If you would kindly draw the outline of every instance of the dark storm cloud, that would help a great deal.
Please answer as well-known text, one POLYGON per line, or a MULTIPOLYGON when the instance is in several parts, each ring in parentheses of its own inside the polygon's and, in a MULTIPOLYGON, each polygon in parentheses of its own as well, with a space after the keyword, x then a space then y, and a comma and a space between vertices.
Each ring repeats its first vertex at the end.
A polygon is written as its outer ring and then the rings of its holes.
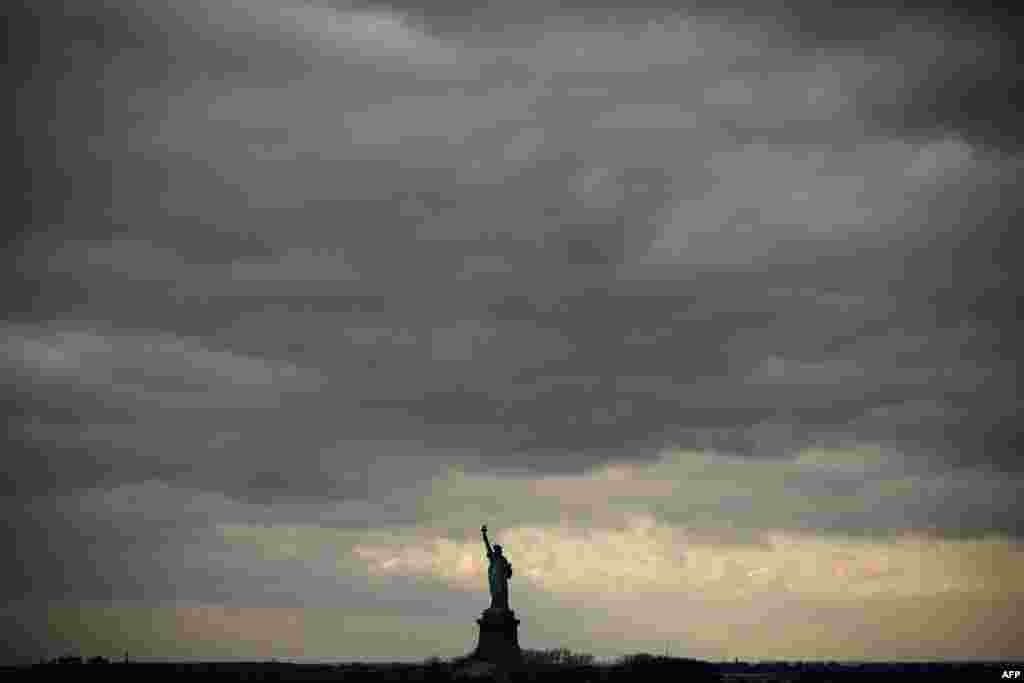
POLYGON ((955 132, 974 144, 1000 151, 1019 153, 1022 141, 1020 127, 1016 122, 1016 103, 1020 97, 1020 75, 1015 63, 1013 37, 1021 25, 1011 12, 960 3, 911 3, 900 8, 844 3, 826 6, 818 3, 798 3, 791 13, 782 14, 785 24, 806 47, 817 48, 838 45, 884 55, 900 55, 900 63, 880 73, 867 90, 863 112, 866 118, 883 132, 898 136, 932 136, 955 132), (917 48, 908 51, 908 41, 917 48))
POLYGON ((1019 168, 1001 106, 990 117, 951 113, 976 63, 1006 81, 1000 38, 927 15, 899 14, 893 32, 873 33, 885 13, 791 14, 775 20, 698 9, 695 20, 659 6, 629 10, 612 26, 601 13, 566 5, 560 19, 518 3, 479 12, 479 32, 461 12, 389 14, 376 5, 355 11, 254 2, 181 8, 112 4, 66 16, 37 11, 38 26, 52 37, 21 90, 22 129, 33 170, 33 228, 11 250, 24 296, 12 299, 4 371, 13 388, 11 434, 25 458, 5 488, 31 493, 159 479, 256 502, 363 497, 431 470, 409 470, 411 452, 542 472, 578 471, 613 459, 649 459, 668 444, 782 458, 807 445, 886 441, 936 454, 938 462, 991 462, 1014 468, 1015 363, 1004 240, 1019 202, 1010 191, 1019 168), (344 477, 382 462, 373 478, 344 477))
POLYGON ((402 2, 356 2, 356 8, 391 8, 421 18, 438 31, 495 30, 505 25, 541 23, 546 19, 588 17, 593 25, 625 26, 674 15, 724 19, 733 26, 755 27, 765 44, 785 42, 797 53, 830 50, 838 54, 895 57, 885 70, 878 72, 863 95, 861 112, 877 132, 897 136, 933 136, 955 132, 976 143, 998 149, 1020 150, 1021 137, 1016 104, 1020 99, 1020 79, 1014 54, 1014 37, 1021 24, 1011 11, 962 3, 939 2, 887 3, 790 1, 768 2, 643 2, 623 4, 580 0, 561 0, 557 2, 495 3, 451 2, 425 9, 421 4, 402 2))

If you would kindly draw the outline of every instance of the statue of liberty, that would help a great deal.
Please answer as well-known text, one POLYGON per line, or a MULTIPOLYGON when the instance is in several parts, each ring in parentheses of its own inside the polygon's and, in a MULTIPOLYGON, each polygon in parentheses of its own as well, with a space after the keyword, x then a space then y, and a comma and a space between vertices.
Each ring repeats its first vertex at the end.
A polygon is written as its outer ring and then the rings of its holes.
POLYGON ((512 576, 512 566, 503 554, 501 545, 494 545, 493 550, 487 536, 487 526, 483 525, 481 529, 489 563, 488 578, 491 597, 491 608, 509 609, 508 579, 512 576))

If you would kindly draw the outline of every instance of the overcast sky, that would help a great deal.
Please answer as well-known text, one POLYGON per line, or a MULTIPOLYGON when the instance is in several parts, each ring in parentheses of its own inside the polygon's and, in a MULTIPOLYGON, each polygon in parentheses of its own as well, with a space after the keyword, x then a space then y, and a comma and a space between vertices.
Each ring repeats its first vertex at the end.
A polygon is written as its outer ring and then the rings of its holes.
POLYGON ((943 9, 865 10, 798 2, 739 5, 543 2, 376 4, 291 0, 38 2, 10 25, 24 181, 11 194, 21 211, 2 256, 0 295, 6 313, 0 351, 6 431, 0 539, 10 559, 0 590, 4 661, 76 653, 173 659, 414 660, 469 652, 488 596, 480 525, 487 522, 515 568, 510 594, 525 648, 564 647, 605 657, 644 650, 711 659, 997 659, 1024 653, 1019 618, 1024 602, 1024 478, 1017 425, 1016 259, 1008 241, 1020 211, 1021 132, 1011 102, 1019 92, 1005 19, 943 9))

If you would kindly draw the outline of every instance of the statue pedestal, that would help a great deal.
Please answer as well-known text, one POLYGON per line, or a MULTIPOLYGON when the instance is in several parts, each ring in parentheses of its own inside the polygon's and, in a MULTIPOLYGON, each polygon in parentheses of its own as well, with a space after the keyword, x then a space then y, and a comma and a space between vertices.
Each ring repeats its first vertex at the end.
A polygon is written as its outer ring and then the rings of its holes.
POLYGON ((517 664, 521 662, 522 655, 518 640, 518 626, 520 622, 511 609, 496 608, 492 607, 485 610, 477 621, 479 628, 479 639, 477 647, 472 656, 475 659, 500 664, 517 664))

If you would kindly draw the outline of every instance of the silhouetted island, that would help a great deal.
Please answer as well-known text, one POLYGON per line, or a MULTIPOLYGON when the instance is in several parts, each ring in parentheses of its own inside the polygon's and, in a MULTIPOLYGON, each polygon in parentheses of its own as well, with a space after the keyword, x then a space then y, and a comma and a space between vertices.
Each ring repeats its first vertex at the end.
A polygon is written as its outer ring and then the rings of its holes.
POLYGON ((1012 673, 1024 669, 1024 662, 803 662, 799 661, 717 662, 644 654, 627 655, 609 664, 597 664, 591 655, 572 653, 565 649, 523 650, 521 665, 513 670, 483 664, 474 668, 469 656, 446 661, 435 657, 420 663, 377 663, 299 664, 278 661, 246 663, 169 663, 111 662, 102 657, 64 656, 29 666, 0 668, 0 675, 6 680, 48 680, 55 676, 62 680, 99 676, 101 681, 174 680, 319 681, 418 681, 424 683, 436 681, 550 681, 559 683, 613 681, 636 683, 657 680, 688 682, 764 682, 869 680, 873 682, 905 680, 952 681, 1020 680, 1024 675, 1012 673))

